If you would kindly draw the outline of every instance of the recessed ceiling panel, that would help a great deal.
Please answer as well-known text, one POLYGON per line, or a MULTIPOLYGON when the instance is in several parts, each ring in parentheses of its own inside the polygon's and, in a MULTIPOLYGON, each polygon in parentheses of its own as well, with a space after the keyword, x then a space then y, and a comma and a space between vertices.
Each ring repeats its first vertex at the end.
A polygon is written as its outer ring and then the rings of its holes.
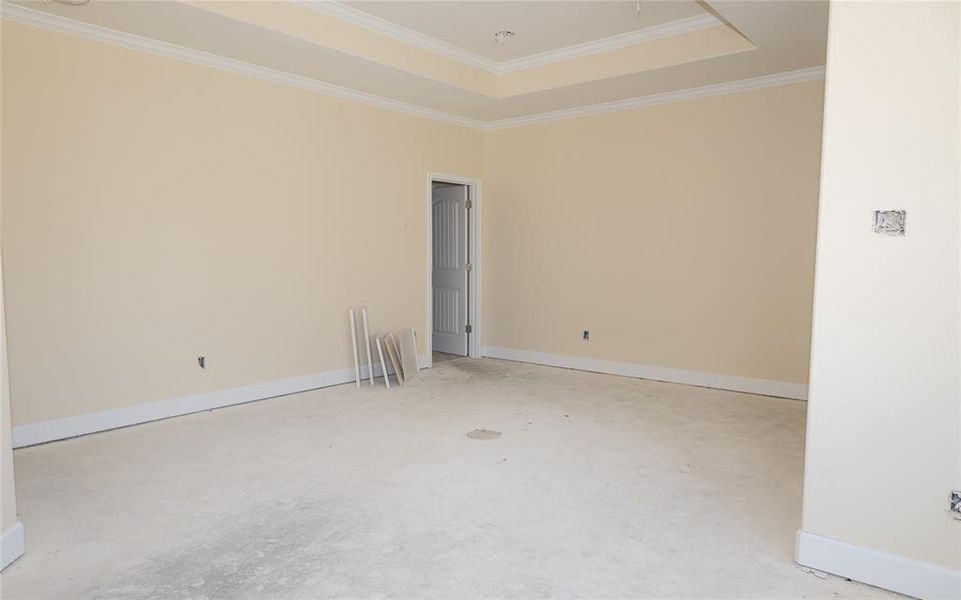
POLYGON ((498 62, 511 60, 703 14, 705 10, 693 0, 641 0, 639 13, 634 0, 560 1, 458 1, 361 1, 341 2, 347 6, 498 62), (500 45, 494 34, 503 29, 516 34, 500 45))

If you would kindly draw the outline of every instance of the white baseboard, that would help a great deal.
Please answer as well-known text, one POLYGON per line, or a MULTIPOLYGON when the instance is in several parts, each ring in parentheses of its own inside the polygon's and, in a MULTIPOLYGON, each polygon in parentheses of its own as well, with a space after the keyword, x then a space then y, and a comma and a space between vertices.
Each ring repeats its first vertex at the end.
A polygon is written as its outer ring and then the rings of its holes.
POLYGON ((961 571, 884 552, 868 549, 799 530, 796 541, 796 561, 801 565, 925 600, 956 599, 961 598, 961 571))
POLYGON ((25 549, 23 524, 19 522, 2 532, 2 538, 0 538, 0 570, 4 569, 23 554, 25 549))
MULTIPOLYGON (((18 448, 187 414, 347 383, 354 381, 354 372, 351 367, 331 371, 181 397, 45 421, 14 427, 12 434, 13 447, 18 448)), ((418 362, 422 369, 429 365, 429 356, 418 356, 418 362)), ((361 380, 367 379, 367 366, 361 365, 361 380)), ((374 367, 375 378, 382 376, 379 364, 374 367)), ((388 365, 388 372, 393 373, 393 369, 388 365)))
POLYGON ((807 400, 808 385, 803 384, 759 379, 637 364, 561 355, 491 346, 483 346, 482 355, 487 357, 587 371, 705 387, 800 400, 807 400))

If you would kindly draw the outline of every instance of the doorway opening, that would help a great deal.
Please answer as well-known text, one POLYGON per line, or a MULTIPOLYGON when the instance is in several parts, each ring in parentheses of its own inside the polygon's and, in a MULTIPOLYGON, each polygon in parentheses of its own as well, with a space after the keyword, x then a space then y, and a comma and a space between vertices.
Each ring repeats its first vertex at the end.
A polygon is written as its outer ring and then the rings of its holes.
POLYGON ((429 174, 428 183, 428 226, 429 238, 428 267, 429 271, 428 310, 428 347, 431 364, 461 357, 479 357, 479 285, 479 182, 473 179, 441 174, 429 174))

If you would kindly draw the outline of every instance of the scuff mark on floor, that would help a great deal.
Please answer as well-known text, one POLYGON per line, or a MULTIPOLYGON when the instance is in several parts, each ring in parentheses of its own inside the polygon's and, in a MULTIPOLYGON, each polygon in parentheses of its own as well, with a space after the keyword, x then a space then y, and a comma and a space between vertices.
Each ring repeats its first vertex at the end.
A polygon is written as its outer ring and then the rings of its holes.
POLYGON ((483 429, 476 429, 467 433, 466 436, 471 439, 478 440, 493 440, 501 437, 502 433, 498 431, 483 429))

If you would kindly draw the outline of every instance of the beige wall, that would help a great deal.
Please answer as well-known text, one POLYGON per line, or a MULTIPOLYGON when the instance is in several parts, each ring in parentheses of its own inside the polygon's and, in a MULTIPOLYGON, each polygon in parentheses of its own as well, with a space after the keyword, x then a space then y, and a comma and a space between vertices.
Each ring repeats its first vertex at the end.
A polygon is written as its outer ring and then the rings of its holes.
POLYGON ((3 21, 3 252, 14 425, 347 367, 351 363, 346 308, 366 303, 375 329, 409 327, 425 333, 427 293, 426 172, 437 171, 477 177, 482 174, 483 133, 3 21), (208 369, 198 369, 196 356, 207 356, 208 369))
POLYGON ((18 522, 17 502, 15 488, 12 446, 9 384, 7 364, 7 355, 3 298, 2 269, 0 269, 0 489, 0 532, 6 532, 18 522))
MULTIPOLYGON (((3 279, 2 266, 0 266, 0 533, 7 533, 18 524, 17 498, 15 488, 14 467, 12 447, 12 430, 7 355, 5 313, 3 297, 3 279)), ((8 544, 5 543, 0 568, 4 567, 14 557, 6 555, 8 544)), ((16 533, 11 535, 17 538, 16 533)))
POLYGON ((812 82, 492 132, 485 145, 484 340, 485 345, 806 384, 807 378, 821 126, 822 82, 812 82), (584 329, 592 331, 589 343, 580 339, 584 329))
POLYGON ((828 46, 824 138, 803 524, 807 532, 862 547, 948 567, 961 568, 961 525, 947 514, 948 490, 961 488, 961 391, 959 365, 959 164, 959 128, 961 56, 959 3, 860 3, 832 2, 828 46), (879 236, 870 230, 874 209, 907 209, 907 234, 903 238, 879 236))
POLYGON ((367 303, 376 328, 411 326, 426 332, 426 173, 436 171, 484 178, 484 345, 799 383, 806 382, 820 127, 821 83, 813 82, 525 127, 482 133, 7 22, 3 22, 4 249, 15 426, 350 366, 345 308, 367 303), (579 341, 583 328, 593 331, 590 343, 579 341), (207 356, 206 371, 195 365, 200 354, 207 356))
MULTIPOLYGON (((0 243, 0 533, 6 532, 18 524, 18 516, 12 447, 10 399, 7 354, 5 309, 3 287, 2 252, 2 243, 0 243)), ((0 242, 2 242, 2 208, 0 208, 0 242)), ((5 566, 10 557, 3 555, 0 567, 5 566)), ((2 100, 2 77, 0 77, 0 100, 2 100)), ((0 48, 2 48, 2 31, 0 31, 0 48)), ((2 148, 0 148, 0 161, 2 161, 2 148)), ((2 102, 0 102, 0 110, 2 110, 2 102)))

